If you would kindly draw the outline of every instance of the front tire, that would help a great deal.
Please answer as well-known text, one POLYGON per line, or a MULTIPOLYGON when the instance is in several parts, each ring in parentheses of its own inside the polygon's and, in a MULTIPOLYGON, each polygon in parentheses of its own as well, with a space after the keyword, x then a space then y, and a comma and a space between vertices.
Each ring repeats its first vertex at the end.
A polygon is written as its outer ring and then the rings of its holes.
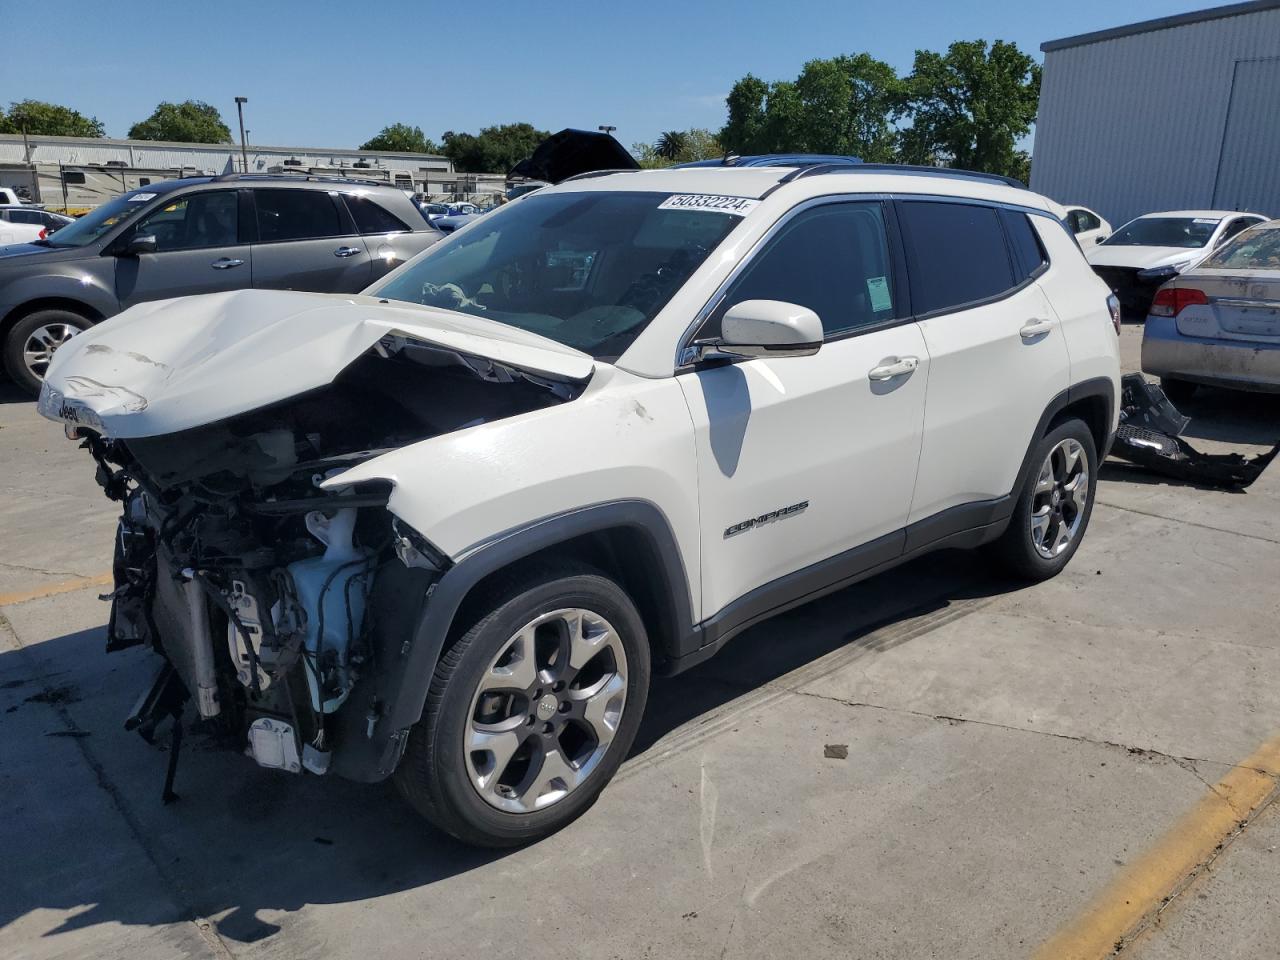
POLYGON ((544 567, 493 591, 471 624, 445 652, 435 670, 422 720, 411 730, 405 755, 395 773, 395 784, 412 806, 438 827, 466 843, 495 848, 523 845, 560 830, 587 810, 618 769, 634 740, 646 702, 650 676, 650 648, 642 619, 629 597, 616 583, 589 567, 544 567))
POLYGON ((1095 497, 1098 468, 1096 448, 1090 430, 1083 421, 1073 418, 1059 423, 1037 444, 1032 460, 1032 469, 1025 481, 1008 527, 992 545, 992 553, 1007 571, 1020 579, 1040 581, 1053 577, 1065 567, 1078 548, 1088 525, 1095 497))
POLYGON ((9 331, 4 344, 4 367, 11 380, 26 392, 34 396, 39 394, 44 376, 54 352, 74 335, 91 327, 91 321, 77 313, 61 309, 36 310, 17 321, 9 331))

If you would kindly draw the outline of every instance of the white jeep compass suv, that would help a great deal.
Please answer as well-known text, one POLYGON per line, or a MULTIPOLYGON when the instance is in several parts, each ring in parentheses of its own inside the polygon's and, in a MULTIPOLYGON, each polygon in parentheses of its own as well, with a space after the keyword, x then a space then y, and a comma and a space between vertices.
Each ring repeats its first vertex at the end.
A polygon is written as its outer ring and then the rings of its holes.
POLYGON ((1082 257, 1055 204, 995 176, 793 159, 792 164, 590 174, 533 193, 463 227, 358 296, 248 290, 140 304, 70 340, 51 361, 39 406, 93 453, 106 494, 123 502, 107 649, 147 643, 164 658, 157 680, 129 722, 149 735, 166 716, 222 726, 262 766, 373 782, 392 775, 409 802, 443 829, 473 844, 524 843, 563 827, 590 806, 632 747, 652 676, 686 670, 762 619, 939 547, 986 547, 1019 577, 1054 576, 1077 550, 1089 520, 1099 467, 1117 423, 1119 307, 1082 257))

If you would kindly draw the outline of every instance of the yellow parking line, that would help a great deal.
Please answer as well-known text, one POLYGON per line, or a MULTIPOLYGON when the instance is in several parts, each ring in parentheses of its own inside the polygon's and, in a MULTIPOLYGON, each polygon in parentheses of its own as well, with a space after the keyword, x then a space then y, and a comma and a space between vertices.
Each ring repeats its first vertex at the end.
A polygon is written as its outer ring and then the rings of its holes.
POLYGON ((113 576, 110 572, 89 577, 81 577, 23 591, 0 594, 0 606, 8 606, 88 588, 113 584, 113 576))
POLYGON ((1275 736, 1229 772, 1147 852, 1124 868, 1084 912, 1057 932, 1034 953, 1035 960, 1101 960, 1112 955, 1120 944, 1137 933, 1144 921, 1167 902, 1220 849, 1221 845, 1276 794, 1280 767, 1280 735, 1275 736))

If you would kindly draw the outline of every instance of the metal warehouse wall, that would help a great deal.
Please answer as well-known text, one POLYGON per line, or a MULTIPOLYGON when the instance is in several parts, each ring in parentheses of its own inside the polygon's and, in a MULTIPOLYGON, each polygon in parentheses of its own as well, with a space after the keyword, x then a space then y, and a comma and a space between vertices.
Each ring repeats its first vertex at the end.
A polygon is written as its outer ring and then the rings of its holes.
POLYGON ((1115 225, 1152 210, 1241 206, 1280 218, 1280 65, 1280 11, 1280 6, 1271 8, 1046 51, 1031 177, 1031 188, 1063 203, 1078 203, 1094 208, 1115 225))

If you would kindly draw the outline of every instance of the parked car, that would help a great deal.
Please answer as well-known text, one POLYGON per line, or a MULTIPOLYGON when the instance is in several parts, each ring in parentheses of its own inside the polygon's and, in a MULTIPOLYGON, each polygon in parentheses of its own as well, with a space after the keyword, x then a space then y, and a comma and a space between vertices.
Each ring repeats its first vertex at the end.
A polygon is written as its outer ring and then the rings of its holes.
POLYGON ((1280 219, 1248 229, 1160 288, 1155 297, 1144 330, 1141 361, 1144 372, 1158 376, 1165 393, 1176 402, 1187 400, 1201 384, 1243 390, 1280 392, 1280 219))
POLYGON ((34 396, 54 351, 78 332, 137 303, 188 295, 248 288, 356 292, 435 242, 442 234, 426 225, 407 196, 394 187, 322 177, 238 175, 160 181, 113 199, 46 238, 0 249, 0 329, 6 373, 34 396))
POLYGON ((499 847, 526 842, 560 829, 592 804, 632 747, 653 675, 685 671, 764 618, 940 547, 987 547, 1017 576, 1040 581, 1064 569, 1088 526, 1099 466, 1117 425, 1119 308, 1072 242, 1057 204, 989 175, 791 162, 791 166, 620 172, 548 186, 483 217, 354 297, 247 290, 138 306, 72 340, 52 360, 38 409, 87 441, 107 493, 123 502, 107 649, 148 643, 166 659, 147 704, 193 704, 263 766, 374 781, 392 776, 415 809, 463 841, 499 847))
POLYGON ((438 219, 450 215, 450 209, 447 204, 423 201, 418 201, 417 205, 421 213, 429 222, 433 222, 438 219))
POLYGON ((45 238, 67 224, 74 222, 73 218, 49 212, 31 205, 0 205, 0 246, 18 243, 28 243, 32 241, 45 238))
POLYGON ((446 234, 451 233, 471 222, 479 218, 483 214, 477 213, 453 214, 437 218, 431 223, 435 228, 446 234))
POLYGON ((1108 238, 1112 231, 1111 225, 1097 213, 1085 207, 1074 206, 1067 209, 1067 223, 1082 249, 1086 250, 1108 238))
POLYGON ((18 206, 27 205, 31 205, 31 201, 26 197, 14 189, 6 187, 0 187, 0 204, 18 206))
POLYGON ((1127 223, 1105 240, 1086 250, 1086 255, 1094 270, 1115 293, 1126 316, 1139 320, 1145 317, 1157 289, 1172 277, 1197 263, 1215 249, 1241 232, 1268 219, 1260 214, 1207 210, 1187 210, 1146 214, 1127 223))

